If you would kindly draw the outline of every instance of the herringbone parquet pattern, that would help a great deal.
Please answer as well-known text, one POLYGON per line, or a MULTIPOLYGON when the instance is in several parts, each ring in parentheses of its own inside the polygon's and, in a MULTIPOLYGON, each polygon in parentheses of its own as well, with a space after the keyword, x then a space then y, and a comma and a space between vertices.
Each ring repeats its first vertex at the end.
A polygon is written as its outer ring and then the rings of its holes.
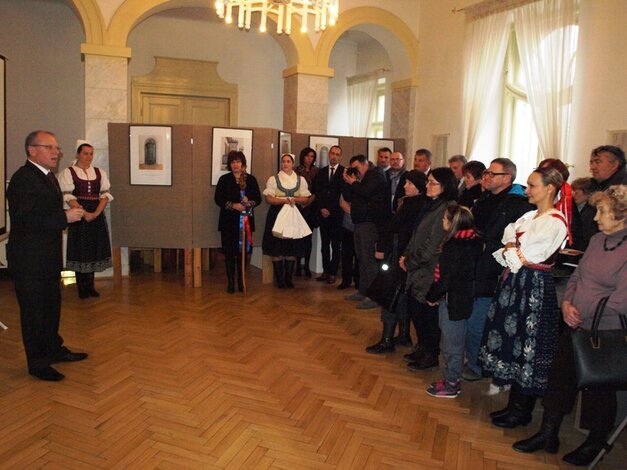
MULTIPOLYGON (((512 442, 537 430, 537 424, 505 432, 490 425, 486 413, 503 404, 505 396, 486 397, 487 381, 463 385, 463 395, 454 401, 429 398, 423 391, 439 374, 435 371, 418 374, 407 372, 401 359, 404 349, 385 357, 364 354, 364 346, 379 336, 378 311, 358 311, 333 287, 299 279, 295 290, 283 291, 261 285, 259 271, 253 272, 248 295, 226 295, 220 271, 206 275, 203 289, 185 288, 182 279, 172 274, 141 274, 125 280, 119 288, 106 280, 97 282, 102 298, 80 301, 73 286, 65 287, 61 331, 69 347, 90 352, 88 361, 57 366, 68 378, 52 385, 27 376, 19 330, 19 317, 11 281, 0 279, 0 318, 10 329, 0 333, 0 468, 60 468, 71 469, 126 468, 279 469, 483 469, 566 469, 559 456, 518 454, 510 448, 512 442)), ((621 443, 599 468, 621 468, 627 455, 621 443)), ((563 452, 575 447, 583 437, 573 430, 563 433, 563 452)), ((572 419, 563 426, 572 429, 572 419)))

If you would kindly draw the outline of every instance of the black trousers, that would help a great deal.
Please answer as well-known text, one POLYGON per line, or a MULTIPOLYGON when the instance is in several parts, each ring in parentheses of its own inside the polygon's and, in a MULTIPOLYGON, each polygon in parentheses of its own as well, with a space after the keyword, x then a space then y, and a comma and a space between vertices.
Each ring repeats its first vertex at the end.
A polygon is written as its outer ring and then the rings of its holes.
POLYGON ((338 217, 333 214, 326 218, 320 218, 320 223, 319 227, 321 239, 321 249, 323 269, 324 273, 334 276, 337 274, 341 257, 342 245, 342 217, 338 217))
POLYGON ((408 295, 408 309, 409 315, 416 329, 418 340, 418 345, 424 348, 428 352, 438 357, 440 350, 440 340, 441 332, 439 326, 438 305, 432 307, 425 303, 420 302, 410 295, 408 295))
POLYGON ((33 371, 48 367, 55 358, 67 351, 62 345, 64 340, 59 334, 61 301, 60 280, 59 275, 48 277, 33 277, 17 275, 14 278, 17 299, 20 307, 21 330, 29 371, 33 371))
MULTIPOLYGON (((548 387, 542 401, 547 413, 570 414, 576 402, 577 392, 573 353, 572 332, 571 328, 565 328, 561 335, 559 347, 550 372, 548 387)), ((583 428, 603 433, 608 432, 613 428, 616 417, 617 409, 616 390, 586 390, 582 392, 581 422, 580 424, 583 428)))
POLYGON ((353 232, 342 227, 341 249, 342 251, 341 255, 342 263, 342 283, 350 286, 354 279, 355 288, 359 286, 359 265, 355 253, 353 236, 353 232))

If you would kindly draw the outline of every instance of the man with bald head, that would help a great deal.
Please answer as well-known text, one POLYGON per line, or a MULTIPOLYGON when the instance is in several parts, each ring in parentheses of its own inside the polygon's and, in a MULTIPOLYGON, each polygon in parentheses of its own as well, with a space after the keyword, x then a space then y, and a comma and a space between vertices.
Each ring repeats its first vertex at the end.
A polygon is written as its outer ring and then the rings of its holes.
POLYGON ((50 366, 55 363, 80 361, 87 357, 87 353, 75 353, 63 346, 63 338, 58 334, 61 304, 60 273, 62 269, 62 233, 68 224, 82 219, 84 210, 80 207, 64 210, 62 194, 55 176, 51 170, 57 166, 60 150, 55 135, 48 131, 32 131, 25 140, 26 162, 11 178, 7 191, 11 228, 7 248, 8 267, 15 283, 15 290, 20 309, 21 330, 29 373, 33 376, 46 381, 61 381, 65 376, 50 366))

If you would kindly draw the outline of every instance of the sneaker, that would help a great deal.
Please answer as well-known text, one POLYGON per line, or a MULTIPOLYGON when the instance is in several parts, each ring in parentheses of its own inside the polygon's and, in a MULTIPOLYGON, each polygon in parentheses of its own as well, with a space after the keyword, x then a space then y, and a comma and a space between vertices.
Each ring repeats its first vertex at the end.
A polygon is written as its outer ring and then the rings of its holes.
POLYGON ((438 398, 456 398, 461 392, 461 387, 460 382, 452 383, 443 379, 436 382, 432 383, 430 387, 425 391, 429 395, 438 398))
POLYGON ((463 380, 471 382, 480 380, 483 378, 481 374, 476 372, 466 365, 463 370, 462 374, 462 378, 463 380))
POLYGON ((363 301, 366 297, 360 293, 359 292, 355 292, 355 293, 348 295, 344 297, 345 300, 356 301, 363 301))

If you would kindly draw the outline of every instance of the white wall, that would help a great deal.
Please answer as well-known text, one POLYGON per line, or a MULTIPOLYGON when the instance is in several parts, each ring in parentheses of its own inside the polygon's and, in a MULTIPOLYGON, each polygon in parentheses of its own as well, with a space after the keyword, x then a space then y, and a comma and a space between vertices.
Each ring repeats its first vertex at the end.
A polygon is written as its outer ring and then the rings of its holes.
POLYGON ((52 2, 44 0, 0 0, 0 53, 7 57, 6 80, 7 172, 7 179, 25 162, 24 139, 31 130, 46 129, 55 133, 65 155, 59 167, 66 167, 73 161, 74 153, 73 148, 77 138, 83 138, 85 126, 84 93, 84 69, 81 61, 80 44, 85 41, 80 21, 64 2, 52 2))
POLYGON ((283 50, 269 34, 263 34, 256 31, 242 32, 238 28, 213 21, 207 21, 209 10, 195 9, 186 9, 182 17, 175 16, 177 11, 167 12, 150 17, 135 27, 129 36, 128 46, 132 48, 132 58, 129 64, 129 91, 131 77, 144 75, 150 73, 154 66, 154 56, 161 56, 219 62, 218 72, 225 81, 237 84, 239 91, 238 126, 243 127, 264 127, 281 128, 283 120, 283 83, 282 72, 286 65, 283 50))

